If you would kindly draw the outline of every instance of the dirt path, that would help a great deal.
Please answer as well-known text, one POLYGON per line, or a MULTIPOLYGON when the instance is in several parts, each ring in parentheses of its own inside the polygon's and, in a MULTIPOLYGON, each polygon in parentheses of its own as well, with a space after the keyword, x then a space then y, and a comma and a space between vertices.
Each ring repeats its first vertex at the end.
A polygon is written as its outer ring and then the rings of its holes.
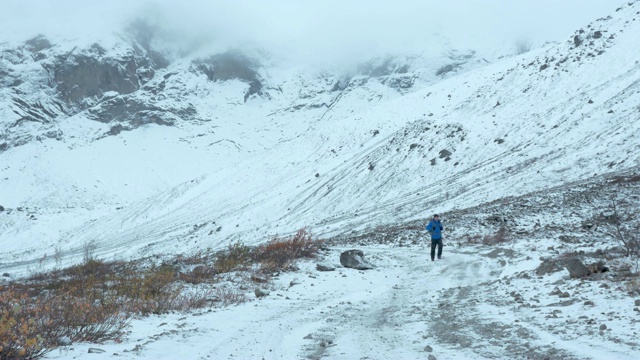
MULTIPOLYGON (((615 358, 632 358, 637 353, 633 345, 617 348, 609 341, 598 343, 592 338, 558 328, 548 314, 557 314, 557 306, 550 304, 535 306, 519 301, 519 295, 509 291, 518 278, 508 274, 503 260, 473 252, 445 247, 444 260, 430 262, 426 249, 415 247, 360 247, 376 269, 364 271, 341 268, 327 272, 316 271, 314 262, 303 263, 301 271, 282 274, 275 279, 269 296, 233 307, 208 310, 193 314, 176 314, 135 320, 126 342, 101 346, 110 354, 134 353, 136 359, 174 358, 180 354, 196 354, 198 359, 424 359, 431 355, 439 359, 514 359, 583 359, 592 357, 593 346, 604 348, 615 358)), ((90 344, 75 344, 74 351, 49 355, 50 358, 71 359, 86 351, 90 344)), ((336 263, 342 249, 336 248, 327 255, 325 262, 336 263)))

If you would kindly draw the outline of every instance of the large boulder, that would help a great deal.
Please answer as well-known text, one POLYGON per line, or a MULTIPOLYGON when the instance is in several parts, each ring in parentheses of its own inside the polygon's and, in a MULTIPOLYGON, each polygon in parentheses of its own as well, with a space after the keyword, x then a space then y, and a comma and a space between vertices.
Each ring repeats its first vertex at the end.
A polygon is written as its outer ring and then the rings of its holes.
POLYGON ((565 264, 565 268, 569 271, 571 278, 579 278, 587 276, 591 274, 591 272, 579 259, 575 258, 570 258, 572 259, 567 260, 565 264))
POLYGON ((353 249, 352 250, 344 251, 340 256, 340 261, 341 265, 347 268, 352 268, 360 270, 365 270, 374 268, 373 266, 367 262, 364 258, 364 254, 361 250, 353 249))

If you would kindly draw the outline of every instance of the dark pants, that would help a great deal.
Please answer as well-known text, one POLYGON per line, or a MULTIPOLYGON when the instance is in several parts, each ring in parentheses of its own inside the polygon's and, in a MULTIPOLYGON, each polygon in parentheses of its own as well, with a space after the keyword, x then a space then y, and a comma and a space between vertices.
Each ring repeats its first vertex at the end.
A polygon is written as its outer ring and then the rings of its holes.
POLYGON ((438 248, 438 255, 437 253, 438 258, 441 258, 442 254, 442 239, 432 239, 431 242, 431 257, 432 261, 435 257, 435 255, 436 245, 438 248))

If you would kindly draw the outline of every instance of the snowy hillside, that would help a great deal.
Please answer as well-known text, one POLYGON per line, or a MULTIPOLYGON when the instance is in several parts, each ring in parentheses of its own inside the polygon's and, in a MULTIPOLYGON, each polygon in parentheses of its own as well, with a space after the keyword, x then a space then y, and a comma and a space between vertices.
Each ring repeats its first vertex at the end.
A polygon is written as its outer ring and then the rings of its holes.
POLYGON ((88 242, 96 242, 100 253, 136 255, 169 251, 178 243, 186 249, 216 247, 238 240, 251 243, 308 226, 320 235, 333 236, 368 227, 425 217, 429 213, 463 208, 635 166, 638 162, 640 114, 637 1, 568 35, 566 42, 489 64, 472 51, 427 57, 401 57, 374 60, 351 72, 311 72, 303 68, 282 67, 262 54, 247 54, 236 51, 174 59, 151 49, 143 29, 92 43, 81 41, 56 44, 41 36, 22 44, 2 43, 1 171, 3 212, 0 233, 11 242, 5 249, 5 265, 40 258, 56 248, 71 255, 88 242))

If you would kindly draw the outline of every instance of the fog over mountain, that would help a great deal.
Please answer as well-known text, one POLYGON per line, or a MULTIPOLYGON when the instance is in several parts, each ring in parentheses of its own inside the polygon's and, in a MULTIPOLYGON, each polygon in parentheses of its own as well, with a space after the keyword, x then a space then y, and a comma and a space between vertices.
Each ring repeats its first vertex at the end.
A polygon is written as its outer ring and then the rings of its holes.
POLYGON ((3 2, 3 10, 0 14, 0 41, 29 39, 40 33, 50 38, 100 37, 112 32, 122 32, 135 19, 143 21, 154 30, 154 46, 178 48, 184 52, 201 51, 212 52, 241 47, 257 48, 298 63, 331 64, 353 64, 376 56, 406 53, 438 53, 443 44, 440 40, 445 39, 452 48, 478 50, 489 56, 512 53, 518 42, 537 47, 549 41, 559 41, 579 26, 613 10, 617 4, 602 0, 499 0, 415 1, 407 0, 390 2, 376 1, 371 2, 330 0, 310 2, 284 1, 189 1, 187 5, 171 1, 113 1, 96 3, 76 0, 41 2, 11 0, 3 2))

